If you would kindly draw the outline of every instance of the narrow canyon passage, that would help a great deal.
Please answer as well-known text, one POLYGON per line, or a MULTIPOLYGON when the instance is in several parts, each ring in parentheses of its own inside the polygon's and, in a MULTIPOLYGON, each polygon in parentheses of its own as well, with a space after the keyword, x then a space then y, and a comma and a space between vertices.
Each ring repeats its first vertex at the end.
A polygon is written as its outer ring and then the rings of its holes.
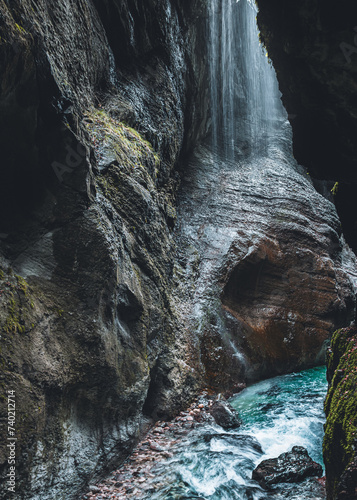
MULTIPOLYGON (((248 0, 222 2, 211 0, 209 18, 209 67, 212 114, 212 137, 195 150, 184 170, 178 201, 178 217, 175 233, 179 255, 176 272, 179 277, 176 293, 178 311, 200 340, 206 377, 217 391, 243 381, 265 380, 251 386, 229 401, 243 419, 243 427, 227 431, 216 425, 200 424, 182 438, 162 443, 164 452, 174 455, 170 460, 163 459, 146 474, 145 463, 151 459, 138 451, 141 462, 130 485, 129 475, 124 482, 128 498, 167 500, 197 498, 211 500, 256 500, 271 499, 308 500, 326 498, 323 486, 315 478, 296 484, 285 484, 267 492, 252 477, 253 470, 261 461, 290 451, 295 446, 304 446, 314 460, 323 466, 322 447, 324 415, 323 404, 327 388, 325 366, 269 379, 274 375, 324 363, 326 343, 332 329, 349 324, 352 317, 357 271, 355 257, 343 240, 332 198, 327 199, 317 192, 308 173, 293 157, 291 127, 281 101, 275 72, 260 42, 256 21, 257 5, 248 0)), ((104 498, 111 498, 110 490, 101 492, 104 498)), ((119 468, 118 477, 126 477, 119 468)))
MULTIPOLYGON (((283 107, 274 69, 259 41, 256 19, 257 9, 254 1, 222 2, 211 0, 209 20, 210 87, 212 108, 212 139, 195 150, 186 168, 179 193, 178 222, 175 232, 180 252, 184 256, 180 276, 185 275, 185 287, 177 289, 183 317, 190 319, 190 327, 199 332, 207 378, 217 390, 237 381, 251 381, 324 363, 327 339, 333 330, 349 324, 353 317, 357 270, 355 256, 344 241, 331 194, 325 198, 317 192, 308 172, 295 161, 292 151, 292 132, 286 111, 283 107)), ((156 472, 166 486, 151 497, 159 500, 171 498, 238 499, 286 498, 293 499, 325 498, 325 489, 314 480, 267 493, 251 479, 252 470, 262 459, 275 457, 295 446, 305 446, 313 459, 322 465, 323 403, 327 388, 325 368, 318 369, 268 380, 252 386, 230 403, 241 412, 244 432, 258 440, 263 452, 257 452, 256 442, 235 443, 235 437, 217 434, 211 429, 193 431, 181 446, 181 452, 156 472)))
POLYGON ((0 500, 132 499, 157 500, 196 498, 211 500, 315 499, 342 500, 357 494, 357 400, 355 396, 357 356, 356 305, 357 280, 355 192, 356 188, 357 42, 353 0, 346 0, 343 10, 320 0, 144 0, 0 0, 0 306, 0 420, 3 424, 0 445, 0 500), (292 475, 303 482, 269 488, 285 476, 293 461, 303 466, 292 475), (323 447, 326 481, 305 478, 306 474, 322 475, 323 400, 326 394, 326 423, 323 447), (229 422, 218 423, 216 411, 224 413, 229 422))
POLYGON ((308 500, 325 498, 324 490, 314 478, 302 484, 293 484, 275 485, 272 492, 264 490, 256 481, 252 480, 252 471, 263 459, 275 457, 289 450, 294 446, 305 446, 311 457, 322 465, 322 444, 324 416, 323 405, 327 385, 325 368, 315 368, 296 374, 281 376, 252 385, 230 401, 231 405, 238 410, 243 422, 243 426, 235 430, 225 431, 217 425, 203 425, 190 432, 177 447, 173 447, 174 457, 158 466, 154 472, 157 479, 163 484, 156 492, 154 487, 150 495, 146 494, 143 498, 159 500, 198 498, 210 500, 254 500, 273 499, 308 500))

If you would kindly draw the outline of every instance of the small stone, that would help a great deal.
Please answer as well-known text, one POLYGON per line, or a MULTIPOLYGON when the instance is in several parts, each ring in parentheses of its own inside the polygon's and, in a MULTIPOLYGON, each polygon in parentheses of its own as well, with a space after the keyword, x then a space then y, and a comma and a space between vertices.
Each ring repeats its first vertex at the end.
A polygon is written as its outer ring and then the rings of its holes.
POLYGON ((231 407, 228 402, 222 401, 216 401, 209 410, 210 413, 213 417, 216 423, 225 429, 238 428, 241 424, 238 414, 238 412, 231 407))
POLYGON ((156 451, 164 451, 164 448, 156 443, 152 442, 151 444, 150 442, 150 449, 156 451))
POLYGON ((90 485, 89 488, 89 490, 93 493, 100 493, 101 491, 99 487, 94 485, 90 485))

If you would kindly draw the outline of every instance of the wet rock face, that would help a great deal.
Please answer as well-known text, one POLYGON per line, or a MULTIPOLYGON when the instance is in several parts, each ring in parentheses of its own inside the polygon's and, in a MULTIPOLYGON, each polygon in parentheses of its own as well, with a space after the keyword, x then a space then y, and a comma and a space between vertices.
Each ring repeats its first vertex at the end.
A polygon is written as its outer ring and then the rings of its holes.
POLYGON ((224 401, 216 401, 209 410, 215 421, 219 425, 225 429, 230 429, 239 427, 241 424, 238 413, 228 403, 224 401))
POLYGON ((325 411, 327 419, 325 427, 325 434, 323 446, 324 460, 326 468, 326 486, 329 499, 343 499, 356 498, 356 457, 357 399, 355 390, 357 381, 356 373, 357 359, 357 330, 355 326, 349 328, 338 330, 333 335, 327 358, 329 389, 325 402, 325 411))
POLYGON ((293 482, 300 482, 308 477, 315 476, 321 477, 322 473, 322 467, 310 458, 306 449, 302 447, 296 446, 291 449, 291 452, 282 453, 278 458, 265 460, 259 464, 252 474, 252 478, 257 481, 263 487, 269 489, 270 486, 278 483, 293 482))
POLYGON ((357 498, 357 459, 355 458, 348 466, 341 476, 338 488, 338 493, 336 498, 343 500, 347 500, 357 498))
MULTIPOLYGON (((347 242, 356 252, 357 244, 356 221, 356 170, 357 150, 354 138, 356 134, 356 81, 357 63, 355 2, 347 1, 337 10, 332 2, 300 2, 273 0, 268 2, 258 1, 260 10, 258 20, 264 41, 277 73, 283 101, 289 113, 294 135, 294 152, 298 160, 307 167, 312 176, 329 182, 315 184, 329 197, 335 182, 334 199, 347 242)), ((327 420, 324 453, 326 468, 328 498, 355 498, 354 484, 353 439, 351 434, 355 428, 346 423, 351 420, 349 405, 356 406, 348 387, 357 361, 353 357, 354 334, 345 329, 333 335, 332 348, 328 357, 328 375, 331 386, 326 402, 327 420)))
MULTIPOLYGON (((65 138, 64 122, 73 124, 78 118, 79 103, 89 105, 94 97, 94 91, 102 90, 109 85, 109 54, 105 35, 95 11, 90 4, 82 11, 66 2, 62 3, 40 1, 33 7, 30 2, 11 2, 11 7, 1 5, 1 67, 2 83, 0 93, 2 145, 8 168, 1 169, 1 209, 4 216, 1 223, 1 232, 7 234, 13 226, 18 226, 32 212, 42 206, 46 197, 46 188, 56 192, 56 178, 50 166, 53 161, 62 162, 62 156, 66 157, 65 149, 69 141, 78 144, 69 132, 65 138)), ((32 234, 26 234, 25 238, 38 238, 39 230, 32 221, 32 234)))
MULTIPOLYGON (((283 230, 284 224, 278 229, 274 239, 262 239, 254 251, 233 268, 222 294, 222 301, 227 320, 241 340, 244 352, 256 365, 254 372, 258 369, 273 373, 277 366, 286 372, 295 365, 310 366, 324 362, 325 351, 322 347, 332 326, 341 321, 346 324, 354 318, 348 312, 353 302, 351 291, 344 281, 343 273, 335 269, 331 259, 335 251, 331 246, 324 256, 314 254, 312 246, 301 233, 289 234, 289 229, 283 230), (342 303, 336 295, 336 280, 342 288, 342 303)), ((331 240, 338 244, 331 232, 331 240)))
POLYGON ((261 50, 256 26, 254 2, 229 2, 229 8, 221 10, 219 1, 210 3, 210 80, 212 89, 212 141, 196 149, 185 169, 178 201, 178 222, 175 231, 180 247, 181 275, 191 282, 191 287, 184 286, 178 293, 193 330, 199 333, 200 349, 207 379, 213 389, 222 391, 232 381, 255 380, 324 363, 324 343, 334 330, 336 323, 346 327, 354 319, 355 290, 355 258, 344 243, 334 205, 316 191, 308 173, 293 157, 291 129, 281 102, 275 75, 261 50), (226 34, 240 32, 232 43, 226 34), (227 27, 225 34, 221 32, 222 25, 227 27), (233 69, 228 61, 234 61, 233 69))
MULTIPOLYGON (((280 144, 277 148, 273 146, 266 157, 250 157, 234 164, 226 162, 205 148, 196 151, 182 183, 179 200, 179 221, 176 230, 182 253, 186 252, 180 263, 192 285, 183 289, 180 298, 186 305, 185 311, 195 328, 200 332, 202 358, 209 383, 214 389, 225 390, 232 381, 254 380, 324 363, 324 344, 333 330, 335 324, 348 325, 354 318, 354 257, 340 238, 339 222, 333 205, 316 192, 309 178, 293 159, 290 151, 280 144)), ((283 123, 281 133, 286 134, 283 123)))
MULTIPOLYGON (((76 498, 83 485, 128 455, 139 435, 142 413, 172 415, 196 392, 201 379, 188 364, 191 350, 185 339, 175 336, 181 327, 172 294, 174 269, 172 228, 176 220, 175 199, 178 178, 174 168, 182 151, 206 131, 205 118, 197 125, 204 92, 188 95, 187 89, 195 80, 204 78, 205 66, 195 63, 196 24, 203 7, 197 2, 186 9, 178 3, 164 0, 157 2, 76 2, 39 1, 1 3, 0 51, 1 79, 0 93, 2 166, 0 170, 1 182, 0 263, 1 389, 16 391, 17 423, 17 459, 22 468, 16 485, 24 498, 76 498), (190 105, 190 117, 185 117, 186 107, 190 105)), ((7 474, 7 449, 3 439, 0 452, 1 478, 7 474)), ((2 398, 1 411, 5 416, 7 406, 2 398)))
POLYGON ((357 236, 355 228, 356 215, 356 172, 357 150, 354 138, 356 134, 356 76, 357 72, 356 19, 355 5, 353 1, 345 1, 337 10, 333 2, 305 1, 297 3, 293 1, 272 0, 268 2, 258 1, 259 9, 258 21, 262 34, 262 40, 266 45, 276 70, 285 105, 289 113, 294 135, 294 153, 298 161, 307 168, 313 177, 330 181, 328 190, 332 188, 334 182, 339 181, 339 190, 335 197, 344 232, 350 245, 357 249, 357 236))

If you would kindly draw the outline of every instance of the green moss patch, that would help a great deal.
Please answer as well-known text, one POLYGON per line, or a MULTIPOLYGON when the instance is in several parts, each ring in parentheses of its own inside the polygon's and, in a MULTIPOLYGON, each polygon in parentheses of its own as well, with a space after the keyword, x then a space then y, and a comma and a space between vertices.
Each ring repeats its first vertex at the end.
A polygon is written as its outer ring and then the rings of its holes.
POLYGON ((33 303, 27 282, 20 276, 16 275, 11 271, 0 270, 0 328, 2 332, 7 334, 24 333, 32 329, 33 321, 31 310, 33 309, 33 303))
POLYGON ((99 109, 95 109, 86 113, 85 120, 85 124, 90 136, 91 144, 93 148, 98 162, 101 161, 105 150, 111 152, 116 158, 119 165, 130 170, 145 168, 149 171, 152 177, 156 177, 160 161, 158 154, 156 154, 151 144, 147 141, 134 129, 123 123, 112 118, 106 111, 99 109))
POLYGON ((330 380, 330 386, 325 403, 325 410, 327 418, 323 448, 324 458, 329 485, 333 495, 336 490, 341 475, 354 458, 357 433, 357 330, 354 326, 336 331, 333 336, 327 358, 328 372, 330 380))

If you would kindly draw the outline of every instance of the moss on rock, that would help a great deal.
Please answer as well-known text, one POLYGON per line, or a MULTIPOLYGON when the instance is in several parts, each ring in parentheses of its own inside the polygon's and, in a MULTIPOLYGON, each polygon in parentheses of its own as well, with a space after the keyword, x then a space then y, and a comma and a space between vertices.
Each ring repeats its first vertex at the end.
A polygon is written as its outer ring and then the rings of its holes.
POLYGON ((148 170, 153 179, 156 179, 157 174, 160 163, 160 159, 150 143, 143 138, 137 131, 126 124, 117 120, 110 116, 108 112, 103 109, 93 109, 85 114, 85 124, 90 136, 91 144, 94 150, 97 161, 100 164, 107 150, 114 154, 120 167, 130 170, 141 169, 148 170))
POLYGON ((27 282, 21 276, 15 275, 10 271, 6 272, 1 269, 0 276, 0 327, 3 332, 7 334, 24 333, 30 330, 33 320, 31 311, 33 303, 27 282))
POLYGON ((323 448, 324 460, 326 468, 328 499, 345 498, 339 496, 341 489, 340 479, 355 458, 357 424, 357 330, 356 326, 335 331, 333 335, 327 357, 328 377, 330 385, 325 404, 325 410, 327 418, 323 448))

